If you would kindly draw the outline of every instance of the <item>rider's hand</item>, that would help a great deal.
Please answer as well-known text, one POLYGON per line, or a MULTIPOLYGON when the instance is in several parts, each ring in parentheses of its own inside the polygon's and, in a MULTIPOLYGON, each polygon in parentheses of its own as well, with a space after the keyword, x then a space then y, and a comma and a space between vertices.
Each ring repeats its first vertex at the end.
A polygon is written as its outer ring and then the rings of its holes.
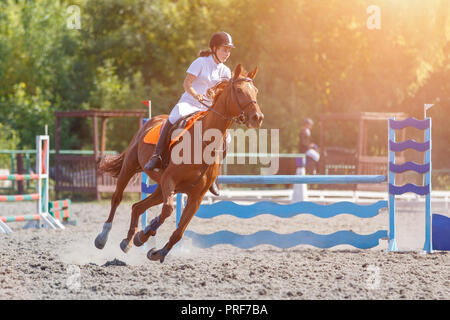
POLYGON ((197 94, 196 98, 198 101, 202 101, 206 99, 205 98, 204 95, 200 94, 197 94))

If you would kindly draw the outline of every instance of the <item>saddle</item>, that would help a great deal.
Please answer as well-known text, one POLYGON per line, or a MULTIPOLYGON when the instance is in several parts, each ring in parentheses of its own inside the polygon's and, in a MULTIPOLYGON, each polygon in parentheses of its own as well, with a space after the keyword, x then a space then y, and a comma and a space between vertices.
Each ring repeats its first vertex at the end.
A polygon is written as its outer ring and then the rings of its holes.
MULTIPOLYGON (((188 115, 178 120, 172 127, 170 133, 169 131, 169 136, 172 136, 173 131, 179 129, 183 129, 180 133, 170 141, 169 146, 170 148, 174 143, 178 142, 182 135, 189 130, 196 121, 202 119, 206 115, 206 111, 198 111, 188 115)), ((143 140, 144 143, 156 145, 160 136, 162 129, 168 120, 164 120, 158 124, 154 127, 150 129, 144 137, 143 140)))
MULTIPOLYGON (((178 142, 183 135, 193 126, 195 122, 202 119, 206 115, 207 111, 198 111, 188 115, 180 119, 172 126, 171 130, 168 134, 169 137, 173 137, 172 136, 173 131, 181 129, 181 132, 176 135, 169 143, 163 157, 163 168, 167 167, 170 153, 166 151, 168 150, 170 151, 174 144, 178 142)), ((168 119, 163 121, 148 131, 143 140, 144 143, 156 145, 160 136, 163 127, 168 119)))

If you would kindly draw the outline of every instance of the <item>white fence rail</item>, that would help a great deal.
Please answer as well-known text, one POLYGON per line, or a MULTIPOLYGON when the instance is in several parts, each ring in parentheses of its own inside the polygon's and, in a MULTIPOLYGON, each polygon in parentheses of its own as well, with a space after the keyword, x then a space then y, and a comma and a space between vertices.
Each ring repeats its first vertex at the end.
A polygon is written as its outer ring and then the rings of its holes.
MULTIPOLYGON (((333 190, 307 190, 305 201, 309 201, 331 203, 341 201, 348 201, 360 203, 370 203, 377 200, 388 200, 388 193, 384 192, 333 190)), ((293 190, 252 190, 238 189, 228 190, 220 190, 220 197, 214 196, 208 192, 205 197, 204 201, 211 203, 220 200, 238 200, 245 201, 272 200, 282 202, 292 202, 293 190)), ((444 205, 447 211, 450 206, 450 191, 432 191, 431 196, 432 203, 439 203, 444 205)), ((411 202, 416 201, 421 202, 426 201, 424 197, 413 194, 404 194, 396 197, 397 200, 411 202)))

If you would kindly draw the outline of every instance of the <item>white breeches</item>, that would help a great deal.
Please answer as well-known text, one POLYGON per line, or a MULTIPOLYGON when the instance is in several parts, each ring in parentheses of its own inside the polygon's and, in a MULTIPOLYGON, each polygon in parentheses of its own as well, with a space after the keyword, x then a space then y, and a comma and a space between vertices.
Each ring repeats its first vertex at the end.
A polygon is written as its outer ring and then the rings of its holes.
POLYGON ((207 110, 206 107, 200 108, 202 107, 195 106, 187 102, 179 102, 174 107, 169 115, 169 120, 171 124, 173 124, 177 121, 183 117, 198 111, 202 111, 207 110))
MULTIPOLYGON (((169 120, 171 124, 173 124, 181 118, 198 111, 205 111, 208 109, 205 107, 198 107, 186 102, 180 102, 175 105, 175 106, 170 113, 168 119, 169 120)), ((231 136, 229 132, 227 132, 226 139, 228 145, 231 141, 231 136)))

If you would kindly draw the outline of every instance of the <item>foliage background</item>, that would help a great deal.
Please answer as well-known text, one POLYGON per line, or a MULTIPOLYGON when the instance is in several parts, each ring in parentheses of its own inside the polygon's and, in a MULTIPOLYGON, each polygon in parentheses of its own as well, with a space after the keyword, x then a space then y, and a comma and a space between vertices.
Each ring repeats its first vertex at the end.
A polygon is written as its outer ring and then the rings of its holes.
MULTIPOLYGON (((237 47, 227 64, 232 70, 240 62, 248 70, 260 67, 255 82, 259 90, 258 100, 265 114, 264 128, 280 128, 281 152, 297 152, 297 136, 300 125, 306 116, 317 120, 321 114, 335 112, 366 111, 404 112, 421 119, 425 102, 436 104, 428 113, 433 119, 433 168, 449 168, 450 146, 447 141, 450 136, 450 126, 445 124, 450 113, 450 101, 447 94, 450 88, 450 7, 447 0, 369 0, 333 0, 321 1, 299 0, 210 0, 91 0, 69 1, 39 0, 0 0, 0 149, 33 148, 35 135, 43 132, 44 125, 48 124, 52 140, 55 129, 54 111, 81 109, 131 109, 146 108, 139 101, 152 99, 153 114, 168 113, 183 92, 182 85, 186 70, 201 49, 207 48, 210 36, 220 30, 230 32, 237 47), (369 15, 366 10, 372 4, 381 8, 381 29, 370 30, 366 25, 369 15), (75 4, 81 9, 81 29, 71 29, 66 26, 70 15, 66 8, 75 4)), ((92 149, 91 124, 80 120, 64 121, 62 147, 66 149, 92 149)), ((124 150, 137 128, 135 121, 110 121, 108 129, 108 150, 124 150)), ((354 131, 354 124, 346 123, 327 133, 327 138, 345 147, 354 148, 354 140, 347 133, 354 131)), ((374 140, 381 140, 376 131, 371 135, 374 140)), ((314 130, 313 138, 318 140, 318 130, 314 130)))

